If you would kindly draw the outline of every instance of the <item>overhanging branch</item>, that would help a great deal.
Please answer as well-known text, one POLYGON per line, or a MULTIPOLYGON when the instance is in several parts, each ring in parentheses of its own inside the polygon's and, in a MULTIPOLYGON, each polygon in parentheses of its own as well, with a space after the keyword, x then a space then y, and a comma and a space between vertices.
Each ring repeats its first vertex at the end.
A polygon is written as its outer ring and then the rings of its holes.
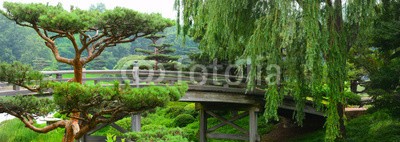
POLYGON ((6 112, 16 117, 22 121, 25 125, 28 128, 36 132, 41 133, 46 133, 58 128, 64 128, 66 123, 66 121, 65 120, 59 121, 50 125, 46 126, 42 128, 39 128, 35 126, 31 123, 32 122, 26 119, 22 116, 17 113, 10 111, 12 112, 6 112))

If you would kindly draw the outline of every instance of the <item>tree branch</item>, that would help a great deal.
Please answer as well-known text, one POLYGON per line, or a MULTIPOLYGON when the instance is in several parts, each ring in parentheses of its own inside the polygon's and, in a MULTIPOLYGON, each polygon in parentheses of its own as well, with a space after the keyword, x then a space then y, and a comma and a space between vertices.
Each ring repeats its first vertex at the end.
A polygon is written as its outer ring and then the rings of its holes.
POLYGON ((67 64, 72 65, 72 60, 67 58, 61 57, 57 48, 57 47, 54 46, 50 43, 47 42, 45 43, 48 48, 50 48, 55 58, 58 62, 66 63, 67 64))
POLYGON ((43 34, 40 30, 38 26, 35 24, 34 23, 33 28, 41 38, 45 40, 45 41, 49 43, 53 46, 55 45, 53 44, 55 44, 53 40, 52 40, 48 37, 44 35, 43 34))
POLYGON ((83 64, 85 64, 91 61, 95 58, 99 56, 104 50, 107 46, 113 42, 113 38, 111 37, 107 38, 106 38, 92 45, 89 50, 91 51, 88 53, 88 57, 83 61, 83 64), (105 43, 102 45, 100 44, 105 43), (97 50, 95 53, 96 48, 97 50))
POLYGON ((89 36, 83 32, 79 32, 80 34, 80 41, 82 45, 82 47, 83 48, 79 49, 79 54, 82 54, 85 49, 87 49, 88 45, 87 44, 87 38, 88 40, 89 36))
POLYGON ((129 39, 125 40, 120 40, 114 43, 126 43, 135 41, 137 38, 144 37, 146 34, 138 36, 138 34, 136 34, 134 38, 129 39))
POLYGON ((66 35, 67 37, 71 42, 75 50, 76 56, 76 57, 79 56, 80 58, 80 54, 78 54, 79 48, 73 35, 74 34, 68 33, 66 35))
POLYGON ((34 125, 29 122, 29 120, 24 119, 22 116, 17 114, 18 113, 12 112, 6 112, 16 117, 22 121, 25 125, 28 128, 36 132, 41 133, 46 133, 51 131, 57 128, 64 128, 66 123, 66 121, 65 120, 59 121, 50 125, 47 126, 43 128, 38 128, 34 126, 34 125))
POLYGON ((40 37, 46 41, 45 44, 49 49, 51 49, 52 52, 55 58, 58 62, 67 63, 65 64, 70 64, 70 65, 72 64, 71 60, 60 56, 59 52, 56 46, 55 47, 55 42, 51 39, 43 34, 40 30, 38 26, 35 24, 33 24, 33 28, 40 37))

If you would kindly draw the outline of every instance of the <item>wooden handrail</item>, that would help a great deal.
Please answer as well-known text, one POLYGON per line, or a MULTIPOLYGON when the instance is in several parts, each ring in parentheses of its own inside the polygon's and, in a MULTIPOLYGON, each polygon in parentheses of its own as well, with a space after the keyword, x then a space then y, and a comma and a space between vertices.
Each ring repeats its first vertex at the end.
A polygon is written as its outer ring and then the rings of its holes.
MULTIPOLYGON (((175 71, 148 70, 138 70, 139 81, 143 83, 148 83, 153 82, 157 84, 162 83, 167 83, 172 84, 178 81, 184 81, 191 85, 199 86, 203 85, 221 87, 226 89, 233 88, 231 89, 238 88, 246 89, 246 85, 247 81, 245 77, 237 78, 240 76, 232 75, 228 75, 208 73, 195 72, 175 71), (231 83, 231 79, 237 79, 235 84, 231 83)), ((92 81, 96 84, 101 81, 119 81, 123 82, 127 80, 131 80, 130 83, 133 83, 134 78, 133 75, 134 70, 84 70, 83 72, 84 76, 83 81, 92 81), (94 77, 90 78, 86 77, 86 74, 94 74, 113 75, 111 76, 94 77)), ((71 78, 63 78, 62 75, 65 74, 72 74, 75 72, 72 70, 64 70, 62 71, 42 71, 41 73, 48 75, 56 75, 55 78, 45 78, 45 80, 62 81, 67 81, 71 78)), ((14 85, 13 90, 17 92, 21 89, 14 85)), ((0 96, 2 91, 0 90, 0 96)))

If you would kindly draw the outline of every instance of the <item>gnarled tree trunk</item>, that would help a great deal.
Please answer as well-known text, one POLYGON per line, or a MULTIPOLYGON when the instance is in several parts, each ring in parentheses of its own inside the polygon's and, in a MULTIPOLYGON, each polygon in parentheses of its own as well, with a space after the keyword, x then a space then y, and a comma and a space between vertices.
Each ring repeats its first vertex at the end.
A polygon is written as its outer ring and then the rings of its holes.
MULTIPOLYGON (((65 133, 63 138, 63 142, 74 142, 75 139, 79 139, 75 137, 76 135, 80 130, 79 123, 79 119, 76 119, 80 117, 80 113, 78 112, 73 112, 70 119, 66 125, 65 128, 65 133)), ((74 73, 74 78, 70 81, 72 82, 76 82, 81 84, 83 83, 82 78, 83 80, 83 64, 80 60, 79 58, 73 61, 74 73)))

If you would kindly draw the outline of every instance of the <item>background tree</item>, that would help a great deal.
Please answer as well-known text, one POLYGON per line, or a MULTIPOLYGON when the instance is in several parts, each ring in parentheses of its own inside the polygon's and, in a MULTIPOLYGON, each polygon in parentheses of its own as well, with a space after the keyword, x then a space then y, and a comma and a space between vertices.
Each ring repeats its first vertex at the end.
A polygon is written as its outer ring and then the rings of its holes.
POLYGON ((275 0, 264 1, 256 0, 243 1, 239 0, 226 1, 212 0, 194 0, 188 1, 176 0, 175 7, 178 11, 178 23, 184 23, 180 30, 185 35, 189 34, 200 41, 200 49, 212 58, 233 60, 246 59, 251 59, 251 70, 249 76, 249 87, 254 86, 254 81, 258 76, 257 66, 261 65, 262 75, 276 73, 267 69, 267 65, 276 64, 283 69, 280 82, 267 86, 266 103, 264 116, 268 119, 278 119, 277 110, 285 95, 291 95, 296 102, 296 118, 300 123, 304 116, 303 110, 307 97, 312 97, 316 106, 324 111, 327 117, 326 126, 326 137, 327 141, 333 141, 339 136, 343 136, 345 131, 343 117, 344 105, 344 83, 347 79, 346 64, 349 50, 356 46, 366 46, 362 42, 369 37, 375 14, 376 1, 350 0, 345 1, 337 0, 318 1, 314 0, 291 0, 287 1, 275 0), (325 107, 319 102, 326 97, 329 103, 325 107), (326 84, 329 88, 327 92, 321 93, 321 88, 326 84))
MULTIPOLYGON (((53 6, 38 4, 27 4, 4 2, 5 11, 1 13, 8 18, 15 21, 18 25, 34 29, 38 36, 43 39, 47 48, 51 50, 55 59, 59 62, 67 64, 72 66, 74 70, 74 78, 70 81, 82 83, 82 74, 83 66, 98 57, 106 48, 114 46, 118 44, 131 42, 141 37, 158 32, 167 27, 173 25, 171 21, 163 18, 158 14, 142 14, 132 10, 118 7, 112 10, 108 10, 102 13, 94 11, 89 11, 77 9, 71 9, 71 11, 64 10, 61 5, 53 6), (63 38, 67 39, 71 42, 74 53, 73 58, 68 58, 61 56, 56 41, 63 38)), ((80 132, 85 132, 86 129, 81 130, 78 122, 81 114, 79 109, 72 110, 71 120, 67 121, 69 125, 64 125, 66 132, 64 141, 72 141, 81 137, 80 132)), ((19 81, 16 85, 21 85, 32 91, 39 91, 41 88, 30 88, 19 81)), ((89 114, 82 114, 89 118, 89 114)), ((62 125, 58 125, 54 127, 62 127, 62 125)), ((77 104, 80 100, 75 100, 77 104)), ((17 118, 21 118, 19 115, 17 118)))
POLYGON ((370 62, 360 65, 361 67, 368 68, 372 68, 369 73, 370 81, 367 86, 367 90, 368 94, 372 95, 375 99, 374 104, 375 109, 385 109, 391 113, 395 117, 400 117, 400 108, 398 104, 400 103, 400 43, 398 39, 400 38, 400 9, 398 8, 400 5, 400 1, 396 0, 383 0, 381 5, 382 7, 381 12, 378 19, 375 23, 375 27, 373 31, 375 32, 374 37, 372 43, 373 47, 366 49, 371 51, 371 53, 365 56, 375 56, 374 60, 366 60, 370 62))
POLYGON ((40 38, 36 36, 34 30, 27 28, 22 28, 18 26, 15 22, 8 19, 4 16, 0 14, 0 28, 2 32, 0 34, 0 52, 3 55, 0 57, 0 61, 11 63, 15 61, 20 61, 32 65, 36 57, 40 57, 47 61, 52 61, 51 53, 47 50, 45 46, 38 46, 34 48, 30 48, 31 45, 37 45, 41 43, 40 38))
POLYGON ((168 44, 162 43, 161 45, 158 41, 162 38, 166 38, 165 37, 164 35, 160 35, 152 34, 153 35, 146 36, 146 38, 151 40, 152 42, 153 43, 149 46, 154 49, 152 50, 148 50, 140 48, 136 48, 136 50, 134 51, 139 52, 148 55, 145 59, 148 60, 153 60, 155 61, 154 68, 156 70, 159 68, 158 66, 160 62, 164 69, 169 70, 173 70, 174 65, 173 61, 177 61, 179 58, 179 56, 177 56, 167 55, 175 52, 175 49, 171 48, 172 44, 168 44))

